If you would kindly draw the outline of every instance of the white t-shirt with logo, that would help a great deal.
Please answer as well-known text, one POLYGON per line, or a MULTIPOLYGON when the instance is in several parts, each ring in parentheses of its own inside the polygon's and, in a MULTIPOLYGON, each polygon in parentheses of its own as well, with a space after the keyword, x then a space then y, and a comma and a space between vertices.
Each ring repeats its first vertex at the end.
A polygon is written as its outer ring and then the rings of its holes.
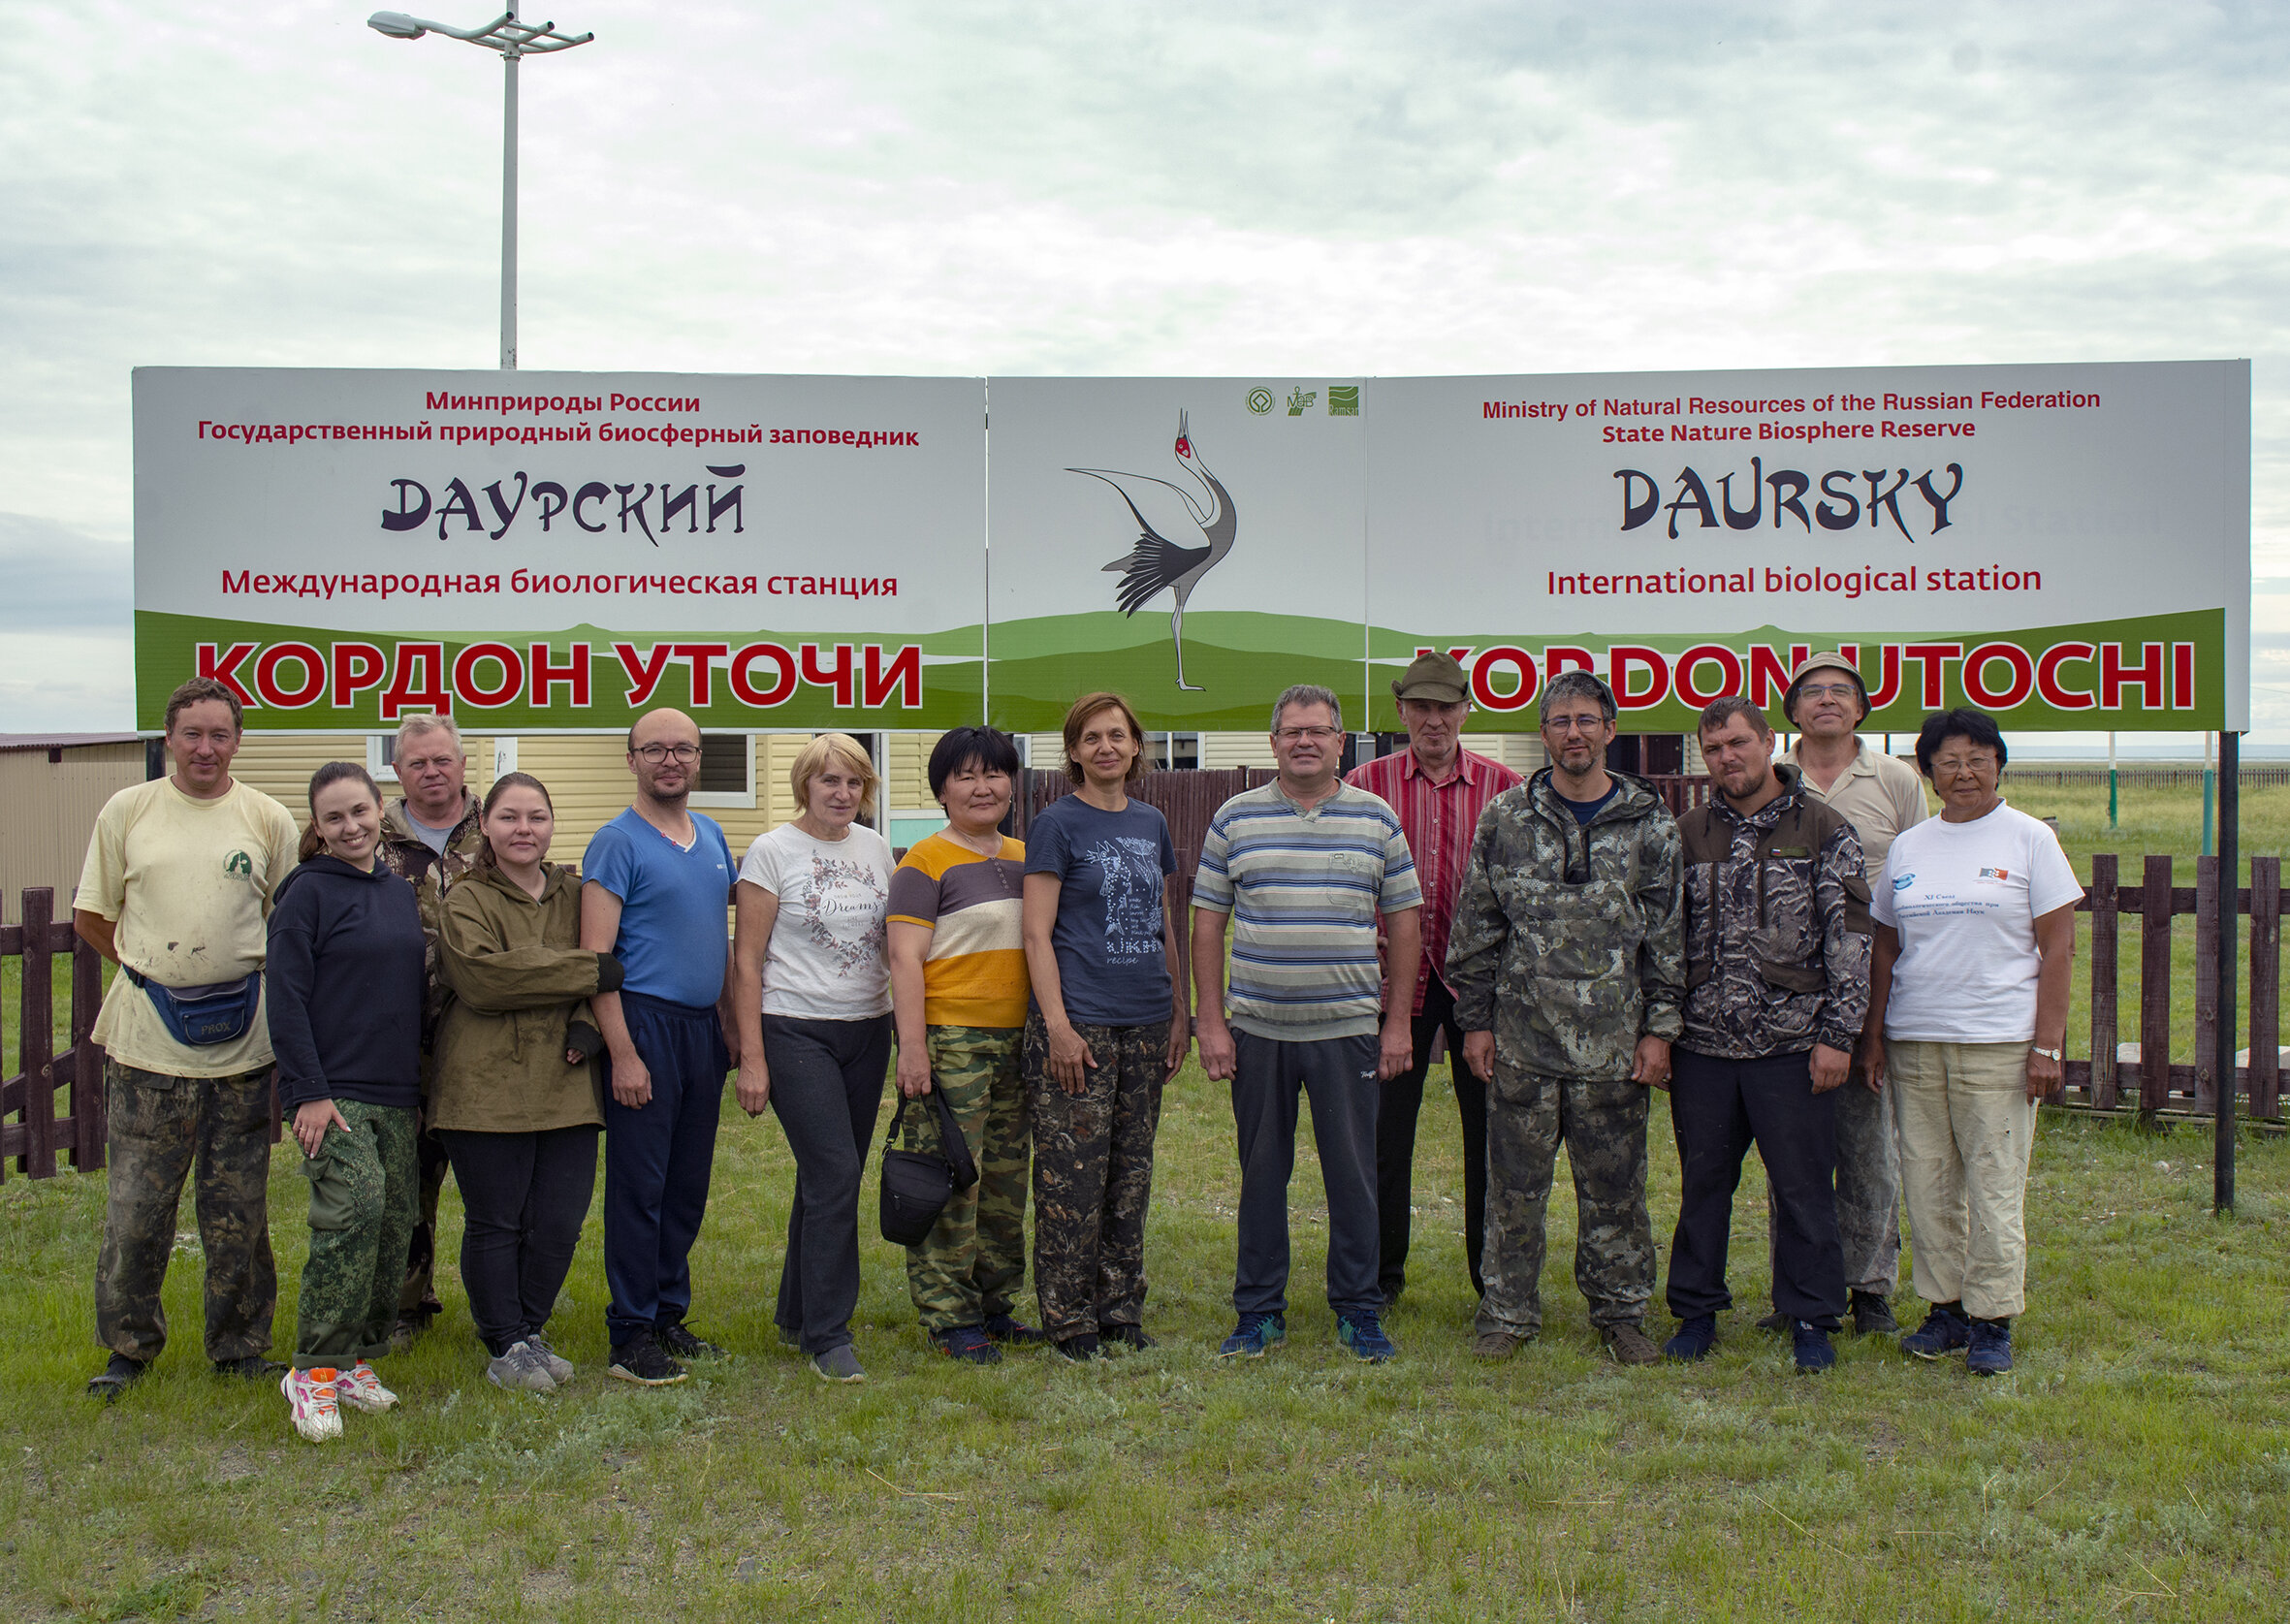
POLYGON ((886 841, 876 831, 854 823, 842 841, 821 841, 791 822, 756 838, 742 863, 739 877, 776 896, 779 905, 763 972, 763 1013, 803 1019, 855 1020, 878 1017, 891 1011, 885 924, 894 861, 886 841))
POLYGON ((1935 816, 1900 832, 1888 853, 1881 880, 1872 889, 1871 911, 1878 923, 1894 928, 1901 942, 1885 1021, 1886 1039, 1947 1042, 2025 1042, 2033 1039, 2040 964, 2034 919, 2080 899, 2083 890, 2054 834, 2046 824, 2000 802, 1988 814, 1965 823, 1935 816))

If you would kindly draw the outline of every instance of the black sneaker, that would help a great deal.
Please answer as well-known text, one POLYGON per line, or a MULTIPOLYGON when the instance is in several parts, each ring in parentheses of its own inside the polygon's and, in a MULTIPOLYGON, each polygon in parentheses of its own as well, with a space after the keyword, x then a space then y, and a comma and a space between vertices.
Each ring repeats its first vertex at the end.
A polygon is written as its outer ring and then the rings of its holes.
POLYGON ((1047 1340, 1044 1332, 1017 1321, 1011 1314, 1005 1313, 985 1319, 981 1328, 986 1336, 994 1342, 1023 1346, 1039 1344, 1047 1340))
POLYGON ((1966 1350, 1971 1340, 1971 1324, 1958 1302, 1932 1305, 1923 1325, 1900 1339, 1899 1346, 1904 1353, 1925 1359, 1935 1359, 1945 1353, 1966 1350))
POLYGON ((612 1377, 641 1385, 657 1386, 677 1384, 688 1379, 685 1370, 664 1351, 653 1333, 640 1332, 628 1341, 613 1348, 609 1372, 612 1377))
POLYGON ((1899 1326, 1888 1300, 1880 1294, 1856 1290, 1849 1293, 1855 1335, 1897 1334, 1899 1326))
POLYGON ((935 1352, 959 1361, 979 1365, 992 1365, 1000 1363, 1002 1355, 980 1326, 970 1325, 930 1333, 935 1352))
POLYGON ((251 1354, 237 1358, 212 1361, 216 1376, 237 1378, 251 1381, 270 1381, 281 1376, 290 1368, 287 1364, 272 1360, 261 1354, 251 1354))
POLYGON ((1787 1315, 1776 1310, 1755 1321, 1755 1328, 1759 1331, 1777 1335, 1791 1330, 1793 1322, 1787 1315))
POLYGON ((1805 1321, 1793 1321, 1793 1351, 1796 1369, 1802 1374, 1816 1374, 1832 1368, 1836 1362, 1836 1355, 1828 1331, 1805 1321))
POLYGON ((1966 1367, 1973 1376, 1987 1377, 2008 1373, 2013 1367, 2010 1319, 1975 1319, 1970 1321, 1966 1367))
POLYGON ((1709 1353, 1717 1342, 1715 1315, 1705 1314, 1681 1320, 1677 1332, 1664 1344, 1663 1353, 1670 1358, 1691 1362, 1700 1360, 1709 1353))
POLYGON ((1099 1356, 1100 1351, 1100 1338, 1096 1332, 1081 1332, 1053 1342, 1053 1347, 1060 1355, 1071 1362, 1087 1362, 1099 1356))
POLYGON ((1122 1346, 1133 1351, 1145 1351, 1157 1346, 1156 1341, 1145 1333, 1139 1325, 1127 1323, 1115 1325, 1102 1325, 1099 1329, 1099 1336, 1104 1343, 1122 1346))
POLYGON ((104 1370, 87 1384, 86 1392, 108 1404, 115 1401, 148 1371, 148 1363, 112 1352, 104 1370))
POLYGON ((654 1327, 653 1336, 669 1354, 679 1359, 722 1359, 728 1356, 723 1349, 697 1336, 680 1320, 654 1327))

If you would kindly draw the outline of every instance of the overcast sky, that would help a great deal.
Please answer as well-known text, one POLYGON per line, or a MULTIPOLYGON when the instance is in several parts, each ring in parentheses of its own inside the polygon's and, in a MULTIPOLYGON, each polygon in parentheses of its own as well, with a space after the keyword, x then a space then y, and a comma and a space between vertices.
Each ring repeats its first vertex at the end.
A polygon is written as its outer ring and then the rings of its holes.
MULTIPOLYGON (((550 15, 597 42, 524 69, 522 360, 528 367, 841 372, 1343 374, 2251 357, 2254 364, 2254 747, 2290 747, 2290 9, 2260 4, 1758 5, 1192 4, 683 4, 564 0, 550 15)), ((384 41, 354 5, 0 2, 0 731, 131 726, 129 368, 139 365, 489 366, 495 360, 500 69, 449 40, 384 41)))

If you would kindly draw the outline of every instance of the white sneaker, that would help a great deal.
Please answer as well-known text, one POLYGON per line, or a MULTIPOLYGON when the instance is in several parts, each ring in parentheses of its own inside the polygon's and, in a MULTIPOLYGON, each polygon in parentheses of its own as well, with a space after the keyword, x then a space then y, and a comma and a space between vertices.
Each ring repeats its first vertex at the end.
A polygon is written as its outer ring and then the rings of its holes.
POLYGON ((544 1394, 556 1390, 556 1383, 542 1355, 533 1349, 529 1341, 520 1340, 489 1362, 486 1373, 489 1380, 506 1390, 544 1394))
POLYGON ((307 1442, 320 1443, 340 1438, 342 1430, 336 1400, 336 1370, 322 1367, 314 1369, 289 1371, 281 1380, 281 1392, 288 1400, 294 1427, 307 1442))
POLYGON ((398 1396, 382 1385, 368 1362, 362 1358, 352 1368, 340 1372, 334 1383, 339 1401, 370 1414, 382 1413, 398 1405, 398 1396))
POLYGON ((525 1339, 527 1345, 539 1357, 554 1383, 559 1385, 569 1384, 577 1374, 576 1366, 557 1353, 550 1343, 538 1333, 525 1339))

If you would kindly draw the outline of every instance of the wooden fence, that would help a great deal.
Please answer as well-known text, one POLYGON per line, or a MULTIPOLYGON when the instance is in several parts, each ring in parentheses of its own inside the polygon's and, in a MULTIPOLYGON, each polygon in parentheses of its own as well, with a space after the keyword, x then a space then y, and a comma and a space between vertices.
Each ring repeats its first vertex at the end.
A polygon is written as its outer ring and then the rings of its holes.
MULTIPOLYGON (((103 994, 102 959, 78 938, 69 919, 54 921, 54 891, 41 886, 21 891, 20 924, 0 927, 0 960, 20 959, 21 975, 17 1016, 21 1068, 0 1081, 0 1182, 11 1168, 36 1179, 54 1175, 59 1154, 68 1156, 73 1166, 84 1172, 104 1165, 106 1138, 102 1079, 102 1054, 90 1037, 103 994), (54 981, 57 956, 65 956, 71 1004, 67 1045, 59 1053, 54 1042, 54 981), (67 1109, 62 1117, 54 1113, 59 1093, 67 1109)), ((7 1054, 7 1011, 0 1007, 0 1056, 7 1054)))
MULTIPOLYGON (((2197 858, 2195 886, 2176 886, 2172 857, 2147 856, 2137 887, 2123 888, 2116 855, 2092 858, 2093 879, 2078 908, 2091 913, 2090 948, 2082 971, 2090 986, 2090 1060, 2068 1060, 2058 1102, 2113 1109, 2134 1101, 2143 1111, 2212 1112, 2217 1099, 2213 1060, 2220 1008, 2218 933, 2223 890, 2218 858, 2197 858), (2195 1012, 2191 1066, 2169 1063, 2171 1048, 2172 920, 2192 915, 2196 928, 2195 1012), (2122 1039, 2117 964, 2125 919, 2141 938, 2136 1039, 2122 1039)), ((55 912, 52 891, 36 887, 21 892, 21 924, 0 927, 0 960, 20 959, 22 974, 15 1026, 21 1045, 21 1067, 0 1083, 0 1183, 13 1171, 35 1178, 53 1176, 61 1156, 81 1172, 104 1166, 106 1138, 100 1052, 90 1037, 103 992, 102 961, 55 912), (71 992, 67 1043, 55 1045, 53 1010, 58 958, 71 992)), ((2281 1118, 2281 927, 2285 902, 2279 856, 2252 858, 2252 886, 2236 890, 2235 911, 2250 920, 2247 989, 2249 1064, 2237 1069, 2233 1085, 2252 1117, 2281 1118)), ((1166 815, 1179 855, 1179 895, 1187 901, 1208 820, 1225 798, 1272 779, 1265 769, 1151 774, 1135 793, 1166 815)), ((1060 774, 1029 772, 1012 814, 1017 834, 1067 786, 1060 774)), ((1674 807, 1692 799, 1691 780, 1656 780, 1674 807)), ((8 1011, 0 1008, 0 1056, 8 1053, 8 1011)), ((272 1138, 280 1131, 273 1103, 272 1138)))
MULTIPOLYGON (((2172 1109, 2214 1113, 2217 1099, 2216 1053, 2221 996, 2218 951, 2224 886, 2218 857, 2197 857, 2195 887, 2174 886, 2174 858, 2148 855, 2137 889, 2121 886, 2116 855, 2098 853, 2080 909, 2089 914, 2090 1060, 2066 1062, 2060 1100, 2082 1092, 2080 1102, 2109 1110, 2133 1098, 2144 1113, 2172 1109), (2194 1064, 2171 1065, 2172 919, 2187 915, 2196 919, 2194 1064), (2122 1042, 2118 990, 2120 934, 2125 916, 2137 916, 2140 939, 2139 1003, 2136 1048, 2122 1042)), ((2280 1117, 2281 924, 2284 900, 2279 855, 2251 858, 2251 885, 2233 889, 2233 912, 2249 918, 2247 1010, 2248 1065, 2238 1067, 2231 1085, 2255 1117, 2280 1117)))

